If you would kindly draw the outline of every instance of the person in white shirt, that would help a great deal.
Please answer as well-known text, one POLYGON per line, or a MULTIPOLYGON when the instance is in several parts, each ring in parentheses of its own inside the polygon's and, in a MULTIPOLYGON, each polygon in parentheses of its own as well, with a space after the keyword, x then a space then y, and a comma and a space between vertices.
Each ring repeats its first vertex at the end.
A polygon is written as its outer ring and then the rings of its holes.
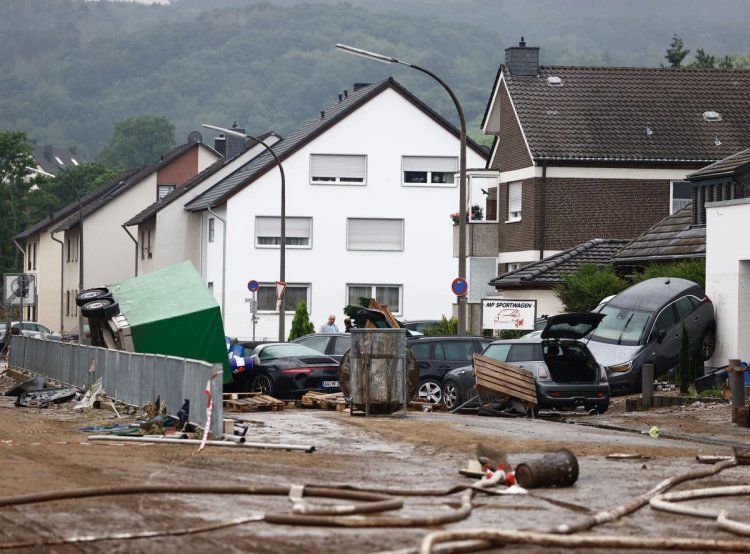
POLYGON ((328 318, 327 323, 321 326, 319 332, 322 333, 337 333, 339 332, 338 328, 335 323, 335 315, 331 314, 328 318))

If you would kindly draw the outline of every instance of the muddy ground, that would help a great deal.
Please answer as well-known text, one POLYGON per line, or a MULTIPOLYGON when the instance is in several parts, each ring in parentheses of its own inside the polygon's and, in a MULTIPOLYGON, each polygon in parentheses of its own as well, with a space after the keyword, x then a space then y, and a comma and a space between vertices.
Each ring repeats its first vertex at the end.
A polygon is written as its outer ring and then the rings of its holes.
MULTIPOLYGON (((283 494, 242 494, 226 495, 141 493, 0 507, 0 549, 14 552, 191 553, 220 552, 375 552, 416 548, 430 531, 483 528, 540 530, 556 524, 577 522, 593 513, 623 505, 670 476, 708 467, 697 463, 696 455, 732 455, 732 450, 718 441, 740 441, 750 445, 750 431, 732 424, 729 404, 710 403, 626 413, 623 398, 615 399, 608 413, 596 416, 543 414, 539 419, 483 417, 472 414, 412 411, 406 415, 358 417, 342 412, 298 408, 228 415, 249 424, 248 440, 268 444, 314 445, 315 452, 208 447, 199 453, 196 446, 88 442, 84 427, 119 422, 109 410, 73 411, 71 403, 40 409, 14 407, 12 397, 0 396, 0 467, 4 497, 109 486, 194 485, 268 486, 283 494), (406 517, 446 515, 459 508, 461 493, 420 497, 408 493, 420 491, 440 492, 475 481, 457 473, 473 456, 478 441, 506 450, 512 466, 566 447, 576 455, 581 472, 574 487, 531 490, 529 495, 495 496, 476 494, 470 515, 461 521, 434 526, 378 528, 283 524, 254 521, 205 532, 140 538, 122 538, 52 545, 62 539, 151 532, 172 533, 229 520, 292 513, 287 491, 289 485, 350 486, 403 492, 404 508, 381 515, 406 517), (640 454, 638 459, 611 459, 610 454, 640 454), (658 439, 642 433, 655 426, 663 433, 658 439)), ((714 521, 658 512, 646 506, 630 516, 597 527, 584 535, 699 538, 750 541, 719 529, 714 521)), ((737 466, 707 478, 678 485, 672 490, 750 484, 750 466, 737 466)), ((704 505, 728 508, 734 519, 750 522, 750 503, 746 497, 700 500, 704 505)), ((538 552, 542 546, 510 546, 502 551, 538 552)), ((0 375, 0 393, 16 383, 0 375)), ((564 552, 576 549, 544 548, 548 552, 564 552)), ((341 503, 316 498, 313 503, 341 503)))

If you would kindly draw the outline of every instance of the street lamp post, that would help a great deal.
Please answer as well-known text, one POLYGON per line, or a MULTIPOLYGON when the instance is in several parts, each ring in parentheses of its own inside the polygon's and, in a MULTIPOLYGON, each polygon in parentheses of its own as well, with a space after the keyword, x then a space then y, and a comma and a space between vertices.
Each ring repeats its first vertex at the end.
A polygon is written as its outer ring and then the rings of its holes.
MULTIPOLYGON (((449 94, 457 110, 460 124, 460 136, 459 211, 459 219, 458 278, 466 279, 466 213, 467 209, 466 186, 466 126, 464 114, 458 99, 452 90, 442 79, 432 72, 422 67, 400 60, 396 58, 375 53, 339 43, 335 47, 344 52, 387 64, 394 63, 401 64, 427 74, 438 82, 449 94)), ((457 296, 458 326, 458 335, 464 335, 467 329, 466 314, 466 299, 464 295, 457 296)))
MULTIPOLYGON (((35 173, 56 179, 60 181, 74 193, 78 204, 79 220, 79 256, 78 260, 79 266, 78 293, 84 291, 84 261, 83 208, 82 200, 79 191, 73 185, 66 180, 58 176, 40 169, 27 166, 26 169, 35 173)), ((79 344, 83 344, 84 340, 84 324, 82 311, 78 307, 78 340, 79 344)))
MULTIPOLYGON (((238 131, 224 128, 207 124, 202 124, 203 127, 229 135, 244 139, 249 138, 266 149, 273 158, 279 170, 281 179, 280 200, 280 261, 279 272, 280 276, 279 280, 285 283, 286 249, 286 226, 285 173, 281 162, 275 152, 264 142, 257 138, 238 131)), ((279 323, 278 328, 279 338, 279 342, 285 342, 285 299, 283 295, 279 303, 279 323)), ((224 290, 224 282, 221 289, 224 290)))

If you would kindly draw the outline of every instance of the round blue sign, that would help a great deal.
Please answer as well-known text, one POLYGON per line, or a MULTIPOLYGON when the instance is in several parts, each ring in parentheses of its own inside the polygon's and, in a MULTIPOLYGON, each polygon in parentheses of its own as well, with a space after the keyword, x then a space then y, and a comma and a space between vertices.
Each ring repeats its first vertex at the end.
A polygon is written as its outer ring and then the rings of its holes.
POLYGON ((259 289, 259 283, 255 280, 252 280, 248 281, 247 286, 248 290, 252 292, 257 292, 259 289))
POLYGON ((459 277, 454 279, 451 286, 452 292, 457 296, 464 296, 468 291, 468 285, 465 279, 459 277))

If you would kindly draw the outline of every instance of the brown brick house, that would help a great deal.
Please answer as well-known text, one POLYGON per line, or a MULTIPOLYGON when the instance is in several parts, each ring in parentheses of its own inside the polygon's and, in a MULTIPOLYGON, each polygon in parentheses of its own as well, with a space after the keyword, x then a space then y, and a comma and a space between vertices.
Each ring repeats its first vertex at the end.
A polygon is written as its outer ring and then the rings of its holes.
POLYGON ((692 198, 687 175, 747 147, 750 137, 750 71, 655 68, 561 67, 539 65, 539 47, 527 47, 524 42, 505 50, 505 63, 499 69, 482 123, 484 134, 496 135, 488 167, 498 172, 498 188, 486 197, 497 197, 497 269, 498 275, 557 253, 597 237, 633 240, 666 216, 679 210, 692 198))

